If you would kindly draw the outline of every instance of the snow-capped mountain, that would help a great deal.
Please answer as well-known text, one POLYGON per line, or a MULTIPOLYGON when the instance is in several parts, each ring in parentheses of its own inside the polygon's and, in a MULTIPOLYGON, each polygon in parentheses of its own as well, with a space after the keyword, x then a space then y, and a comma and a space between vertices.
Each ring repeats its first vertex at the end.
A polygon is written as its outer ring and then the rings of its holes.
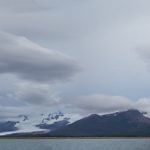
POLYGON ((71 124, 67 125, 62 128, 60 128, 57 130, 51 131, 47 136, 53 137, 51 136, 58 137, 150 137, 150 118, 144 116, 145 112, 144 114, 141 112, 137 110, 131 109, 132 110, 123 111, 110 114, 101 115, 95 114, 90 115, 71 124))
POLYGON ((77 114, 71 114, 67 113, 65 114, 60 111, 53 113, 31 114, 29 115, 22 114, 4 121, 0 121, 0 135, 5 135, 19 133, 24 133, 39 132, 46 133, 59 128, 66 125, 70 124, 82 118, 82 116, 77 114))
POLYGON ((112 136, 150 136, 150 118, 149 118, 147 113, 145 112, 141 112, 137 110, 133 109, 129 110, 118 112, 107 114, 100 115, 98 114, 92 114, 88 116, 84 117, 80 115, 63 113, 59 111, 54 113, 39 113, 27 115, 22 114, 12 118, 10 118, 4 121, 4 120, 0 122, 0 136, 31 136, 35 137, 34 136, 61 137, 82 137, 87 136, 91 137, 112 136))

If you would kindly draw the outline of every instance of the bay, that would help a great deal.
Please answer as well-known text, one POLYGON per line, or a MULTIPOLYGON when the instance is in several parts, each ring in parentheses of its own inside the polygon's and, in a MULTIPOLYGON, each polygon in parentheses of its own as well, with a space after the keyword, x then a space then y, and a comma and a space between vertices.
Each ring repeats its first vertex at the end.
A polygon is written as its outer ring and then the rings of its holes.
POLYGON ((1 139, 0 142, 0 150, 149 150, 150 148, 150 139, 1 139))

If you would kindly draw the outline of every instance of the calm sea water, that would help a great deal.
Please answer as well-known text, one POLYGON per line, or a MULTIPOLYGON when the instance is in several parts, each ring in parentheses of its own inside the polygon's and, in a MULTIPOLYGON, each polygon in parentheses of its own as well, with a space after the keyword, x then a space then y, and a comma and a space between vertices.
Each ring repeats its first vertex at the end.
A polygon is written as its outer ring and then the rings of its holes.
POLYGON ((17 139, 13 140, 0 140, 0 150, 150 150, 150 139, 91 139, 67 139, 63 140, 57 139, 54 140, 50 139, 46 140, 32 139, 28 139, 20 140, 22 139, 15 140, 17 139))

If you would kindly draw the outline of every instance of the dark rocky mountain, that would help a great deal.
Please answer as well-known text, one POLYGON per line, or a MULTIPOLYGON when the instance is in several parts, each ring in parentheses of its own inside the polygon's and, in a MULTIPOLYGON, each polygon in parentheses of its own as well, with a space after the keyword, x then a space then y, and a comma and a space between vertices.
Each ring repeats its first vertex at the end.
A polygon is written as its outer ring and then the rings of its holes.
POLYGON ((58 129, 59 130, 55 130, 49 133, 47 136, 51 136, 74 137, 87 137, 85 136, 92 137, 103 137, 124 136, 128 137, 133 136, 150 136, 150 119, 144 116, 143 113, 142 113, 137 110, 129 110, 127 111, 110 114, 99 116, 101 115, 94 114, 82 119, 58 129))
POLYGON ((17 129, 15 126, 17 122, 9 121, 5 122, 0 122, 0 132, 5 132, 12 131, 16 131, 17 129))
POLYGON ((70 123, 69 122, 67 119, 63 119, 65 120, 55 122, 52 124, 40 124, 35 126, 38 127, 41 129, 47 129, 51 131, 54 130, 58 129, 70 123))

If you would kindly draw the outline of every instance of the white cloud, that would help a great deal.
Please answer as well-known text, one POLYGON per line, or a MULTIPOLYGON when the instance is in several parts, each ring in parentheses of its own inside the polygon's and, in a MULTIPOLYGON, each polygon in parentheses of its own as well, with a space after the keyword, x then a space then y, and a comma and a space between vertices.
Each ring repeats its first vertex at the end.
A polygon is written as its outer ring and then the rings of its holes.
POLYGON ((81 96, 73 100, 75 101, 73 105, 80 109, 81 112, 84 113, 107 113, 119 111, 122 111, 130 109, 137 109, 143 111, 149 112, 150 114, 150 98, 143 98, 139 99, 136 101, 126 98, 128 97, 118 96, 105 95, 99 94, 94 94, 96 95, 81 96))
POLYGON ((77 107, 78 107, 88 112, 95 113, 93 112, 101 113, 108 112, 119 111, 127 109, 130 109, 132 106, 132 100, 131 102, 128 98, 120 96, 113 96, 98 94, 95 95, 81 96, 77 98, 75 104, 76 102, 77 107))
MULTIPOLYGON (((130 109, 136 109, 142 112, 147 112, 149 117, 150 115, 150 98, 142 98, 135 101, 132 100, 122 96, 114 96, 98 94, 86 96, 81 96, 77 98, 70 101, 66 101, 64 100, 60 102, 62 103, 57 103, 58 107, 53 107, 53 105, 49 105, 49 104, 53 102, 53 103, 57 101, 53 96, 54 100, 48 103, 46 102, 48 101, 37 101, 37 105, 35 104, 36 102, 29 98, 30 94, 31 93, 25 92, 25 94, 24 95, 19 95, 23 97, 20 99, 27 103, 28 104, 30 105, 22 106, 8 106, 4 107, 0 106, 0 119, 6 119, 10 118, 15 117, 20 114, 24 114, 28 115, 33 114, 47 113, 52 112, 63 109, 66 112, 81 114, 84 116, 95 113, 100 114, 104 114, 111 113, 119 111, 124 111, 130 109), (44 103, 47 104, 47 105, 44 105, 44 103)), ((40 95, 38 98, 39 99, 40 95)))
POLYGON ((135 102, 135 104, 136 108, 150 113, 150 98, 149 97, 147 98, 142 98, 135 102))

